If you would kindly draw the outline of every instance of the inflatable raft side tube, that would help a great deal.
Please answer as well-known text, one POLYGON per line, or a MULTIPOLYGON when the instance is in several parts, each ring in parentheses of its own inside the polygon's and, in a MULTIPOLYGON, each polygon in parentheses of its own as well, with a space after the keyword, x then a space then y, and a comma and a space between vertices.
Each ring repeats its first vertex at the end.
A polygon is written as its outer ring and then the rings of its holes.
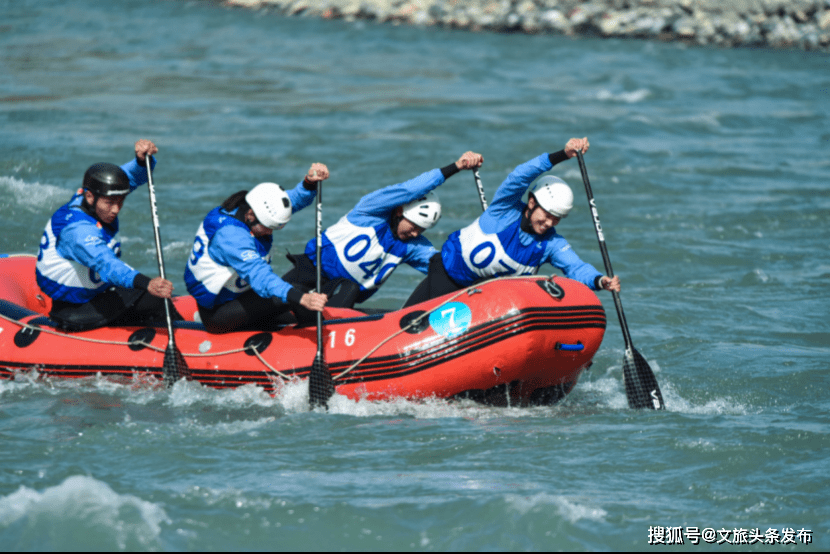
MULTIPOLYGON (((337 384, 345 384, 385 379, 391 379, 413 374, 487 347, 504 340, 505 335, 519 335, 535 331, 553 331, 569 329, 592 328, 605 329, 606 323, 605 314, 601 307, 577 307, 575 313, 582 316, 574 319, 553 316, 543 309, 533 308, 469 329, 465 334, 455 339, 447 340, 439 336, 435 343, 425 345, 421 348, 399 355, 377 357, 367 359, 343 378, 337 380, 337 384)), ((355 360, 329 365, 333 373, 339 373, 352 365, 355 360)), ((559 308, 559 312, 565 312, 569 308, 559 308)))

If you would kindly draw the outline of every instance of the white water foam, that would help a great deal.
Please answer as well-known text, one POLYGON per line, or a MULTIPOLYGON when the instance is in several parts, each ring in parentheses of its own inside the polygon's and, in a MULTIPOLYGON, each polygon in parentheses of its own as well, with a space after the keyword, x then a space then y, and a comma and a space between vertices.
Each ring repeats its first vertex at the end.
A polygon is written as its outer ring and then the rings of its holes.
MULTIPOLYGON (((468 400, 449 400, 435 397, 411 400, 402 398, 380 401, 371 401, 363 399, 355 400, 336 394, 328 402, 329 412, 360 417, 369 417, 380 416, 387 417, 406 416, 419 419, 461 418, 469 420, 483 420, 508 417, 550 417, 550 408, 536 409, 517 407, 496 407, 484 405, 468 400)), ((307 394, 306 402, 302 409, 307 409, 307 394)), ((307 390, 307 385, 303 385, 307 390)))
MULTIPOLYGON (((168 390, 159 379, 138 374, 130 381, 115 381, 99 374, 93 377, 76 379, 42 378, 37 371, 20 372, 10 381, 0 380, 0 397, 39 395, 59 396, 76 392, 92 391, 115 396, 125 403, 146 406, 158 404, 178 410, 206 407, 225 410, 265 409, 270 416, 244 422, 250 429, 228 427, 229 434, 254 430, 278 418, 293 414, 301 414, 309 411, 308 380, 294 380, 286 383, 275 377, 276 392, 273 396, 257 386, 251 384, 229 389, 215 389, 197 382, 181 380, 168 390)), ((362 418, 383 417, 404 417, 420 419, 458 418, 483 421, 502 418, 550 418, 553 411, 560 410, 562 402, 556 406, 524 407, 497 407, 480 404, 470 400, 451 400, 433 397, 418 399, 397 398, 389 400, 352 399, 336 393, 328 402, 328 413, 362 418)), ((610 379, 598 385, 589 383, 589 388, 602 390, 620 398, 612 403, 612 407, 622 409, 627 406, 623 392, 619 392, 620 386, 610 379)))
MULTIPOLYGON (((203 406, 227 410, 255 408, 266 409, 269 416, 244 422, 252 428, 229 427, 226 431, 230 434, 255 430, 277 418, 309 411, 308 382, 299 380, 284 382, 275 376, 276 392, 273 396, 255 385, 218 390, 193 381, 180 381, 168 390, 157 379, 138 377, 130 382, 117 382, 100 376, 82 379, 39 379, 36 371, 18 374, 13 381, 0 381, 0 397, 41 392, 51 395, 60 395, 72 390, 92 390, 118 396, 128 403, 142 405, 160 403, 176 410, 203 406)), ((570 412, 579 404, 617 411, 628 410, 621 365, 610 365, 603 371, 596 366, 579 381, 576 390, 555 406, 527 407, 493 407, 466 400, 450 400, 439 398, 409 399, 399 398, 380 401, 353 399, 337 394, 328 400, 328 413, 362 418, 383 417, 410 417, 416 419, 462 418, 469 420, 486 420, 502 418, 549 418, 560 412, 570 412)), ((730 415, 747 415, 748 407, 727 396, 710 399, 703 404, 683 399, 669 381, 661 377, 661 368, 655 360, 648 362, 658 379, 667 411, 690 414, 730 415)))
POLYGON ((558 514, 563 518, 572 523, 585 519, 595 521, 603 521, 607 515, 606 511, 600 508, 584 505, 563 496, 542 493, 531 496, 510 495, 506 497, 508 504, 522 515, 541 509, 547 510, 549 506, 555 506, 558 514))
POLYGON ((158 540, 163 524, 172 523, 161 507, 131 495, 117 493, 105 483, 88 476, 71 476, 58 485, 47 488, 41 492, 22 486, 15 492, 0 499, 0 530, 22 522, 30 530, 36 530, 44 536, 38 539, 40 544, 44 537, 52 538, 47 547, 71 550, 88 547, 109 549, 159 548, 158 540), (88 539, 92 539, 96 542, 89 545, 88 539))
POLYGON ((602 89, 597 92, 596 99, 628 103, 636 103, 641 102, 649 97, 652 93, 647 89, 638 89, 633 91, 623 92, 613 92, 606 89, 602 89))
MULTIPOLYGON (((520 417, 538 413, 519 408, 495 408, 468 401, 449 401, 438 398, 411 400, 400 398, 385 401, 355 400, 336 394, 328 402, 328 413, 361 417, 384 417, 407 416, 419 419, 452 418, 481 419, 510 416, 520 417)), ((171 390, 168 405, 175 407, 188 407, 203 404, 224 408, 243 408, 253 406, 273 408, 276 416, 309 412, 308 381, 293 380, 286 383, 278 383, 277 392, 273 397, 258 387, 249 385, 230 390, 219 391, 194 382, 178 381, 171 390)))
POLYGON ((45 210, 45 206, 52 206, 56 208, 70 199, 74 191, 52 185, 39 183, 28 183, 18 178, 6 176, 0 176, 0 194, 4 197, 11 197, 11 204, 17 208, 22 207, 30 211, 39 213, 45 210))
POLYGON ((13 380, 0 380, 0 399, 4 396, 11 395, 20 391, 31 387, 32 383, 28 381, 15 379, 13 380))
MULTIPOLYGON (((650 359, 648 362, 657 379, 664 402, 666 411, 685 414, 706 415, 746 415, 750 413, 748 406, 728 396, 711 399, 702 404, 692 402, 682 397, 671 382, 661 377, 661 368, 658 362, 650 359)), ((605 374, 590 381, 586 379, 580 381, 577 386, 580 392, 592 392, 598 395, 602 403, 615 410, 623 410, 628 409, 628 405, 621 365, 611 365, 605 370, 605 374)), ((591 370, 594 375, 598 373, 596 366, 591 370)), ((622 351, 619 356, 623 356, 622 351)))
POLYGON ((170 390, 169 396, 166 402, 170 407, 179 408, 208 404, 215 407, 228 408, 241 408, 254 406, 275 408, 279 406, 279 398, 271 396, 261 388, 253 385, 246 385, 232 389, 221 391, 204 386, 197 382, 180 380, 170 390))
MULTIPOLYGON (((192 247, 192 242, 178 241, 174 241, 164 245, 162 249, 164 253, 170 255, 184 253, 189 253, 192 247)), ((156 254, 155 245, 154 247, 145 249, 144 254, 150 256, 155 256, 156 254)), ((136 241, 140 243, 144 241, 136 241)))

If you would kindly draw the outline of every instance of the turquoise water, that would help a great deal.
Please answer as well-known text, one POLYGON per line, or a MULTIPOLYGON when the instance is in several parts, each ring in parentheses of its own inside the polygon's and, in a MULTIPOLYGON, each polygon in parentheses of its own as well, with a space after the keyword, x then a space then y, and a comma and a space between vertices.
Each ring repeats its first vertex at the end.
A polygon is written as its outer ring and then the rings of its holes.
MULTIPOLYGON (((0 3, 0 253, 35 252, 47 218, 73 193, 87 165, 99 161, 127 162, 136 138, 152 138, 160 149, 155 177, 165 258, 178 293, 185 291, 181 275, 196 228, 207 211, 231 193, 265 180, 293 186, 313 161, 326 162, 332 173, 324 199, 324 224, 333 224, 365 193, 450 163, 468 149, 485 157, 481 175, 489 198, 512 167, 545 151, 558 150, 571 136, 588 136, 592 145, 586 161, 635 346, 654 369, 668 407, 665 413, 628 410, 622 383, 623 344, 610 296, 602 295, 610 325, 594 365, 563 405, 541 408, 496 408, 444 401, 375 403, 334 399, 330 413, 308 413, 306 388, 292 385, 274 399, 253 388, 217 392, 186 382, 164 392, 102 381, 44 382, 25 376, 0 384, 0 540, 5 550, 579 550, 692 549, 827 550, 830 546, 828 399, 830 339, 830 262, 826 249, 830 202, 830 74, 827 55, 798 52, 689 48, 673 44, 462 32, 292 18, 195 1, 113 2, 23 0, 0 3), (723 532, 745 529, 766 538, 751 545, 728 544, 723 532), (684 546, 651 543, 678 526, 684 546), (695 547, 686 533, 695 528, 716 533, 695 547), (779 534, 778 543, 764 544, 770 528, 779 534)), ((156 264, 146 192, 128 199, 121 217, 125 261, 152 275, 156 264)), ((437 244, 481 212, 473 179, 466 171, 440 187, 445 215, 428 237, 437 244)), ((602 267, 576 161, 556 167, 577 193, 577 208, 558 228, 585 260, 602 267)), ((300 251, 314 230, 310 209, 277 234, 274 268, 281 274, 289 266, 280 253, 300 251)), ((417 272, 402 267, 369 304, 395 309, 421 279, 417 272)))

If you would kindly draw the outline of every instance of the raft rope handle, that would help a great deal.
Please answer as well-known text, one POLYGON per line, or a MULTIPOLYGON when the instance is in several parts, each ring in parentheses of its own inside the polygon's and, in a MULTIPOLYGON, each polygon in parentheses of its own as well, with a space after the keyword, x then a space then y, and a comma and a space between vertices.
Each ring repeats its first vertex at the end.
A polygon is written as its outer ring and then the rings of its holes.
MULTIPOLYGON (((17 320, 4 315, 0 313, 0 318, 27 329, 83 342, 121 346, 141 345, 151 350, 162 353, 165 352, 165 348, 157 347, 143 340, 139 340, 130 342, 112 341, 77 336, 34 325, 17 320)), ((182 353, 183 356, 190 357, 204 357, 228 355, 248 351, 251 347, 234 349, 226 351, 211 353, 182 353)))
POLYGON ((292 377, 289 377, 270 365, 261 355, 258 349, 254 347, 250 347, 254 353, 256 357, 260 360, 263 365, 275 374, 287 382, 292 380, 292 377))
MULTIPOLYGON (((397 336, 411 328, 420 324, 421 320, 453 300, 464 294, 470 295, 484 292, 477 287, 485 283, 478 283, 461 290, 440 304, 416 318, 415 318, 406 326, 384 339, 362 357, 342 372, 332 378, 336 380, 343 377, 354 369, 382 346, 397 336)), ((524 275, 520 276, 501 277, 500 280, 529 279, 529 278, 538 279, 537 275, 524 275)), ((555 276, 551 275, 548 280, 553 281, 555 276)))

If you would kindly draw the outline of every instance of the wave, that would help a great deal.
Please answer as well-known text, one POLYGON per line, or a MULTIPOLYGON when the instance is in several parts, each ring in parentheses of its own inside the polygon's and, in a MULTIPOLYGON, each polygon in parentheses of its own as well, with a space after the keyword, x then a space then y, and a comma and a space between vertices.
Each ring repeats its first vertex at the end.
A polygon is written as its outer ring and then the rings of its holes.
POLYGON ((37 182, 29 183, 14 177, 0 176, 0 196, 11 199, 10 204, 16 207, 22 207, 34 213, 44 212, 46 206, 52 206, 56 207, 69 200, 71 193, 66 188, 37 182))
POLYGON ((597 100, 605 100, 617 102, 632 103, 636 103, 644 101, 653 94, 647 89, 638 89, 633 91, 623 92, 613 92, 606 89, 602 89, 597 92, 596 97, 597 100))
POLYGON ((0 527, 6 548, 13 550, 99 550, 158 549, 162 525, 172 523, 163 509, 155 504, 127 494, 118 494, 109 485, 92 477, 77 475, 65 479, 61 484, 39 491, 23 486, 15 492, 0 498, 0 527))

